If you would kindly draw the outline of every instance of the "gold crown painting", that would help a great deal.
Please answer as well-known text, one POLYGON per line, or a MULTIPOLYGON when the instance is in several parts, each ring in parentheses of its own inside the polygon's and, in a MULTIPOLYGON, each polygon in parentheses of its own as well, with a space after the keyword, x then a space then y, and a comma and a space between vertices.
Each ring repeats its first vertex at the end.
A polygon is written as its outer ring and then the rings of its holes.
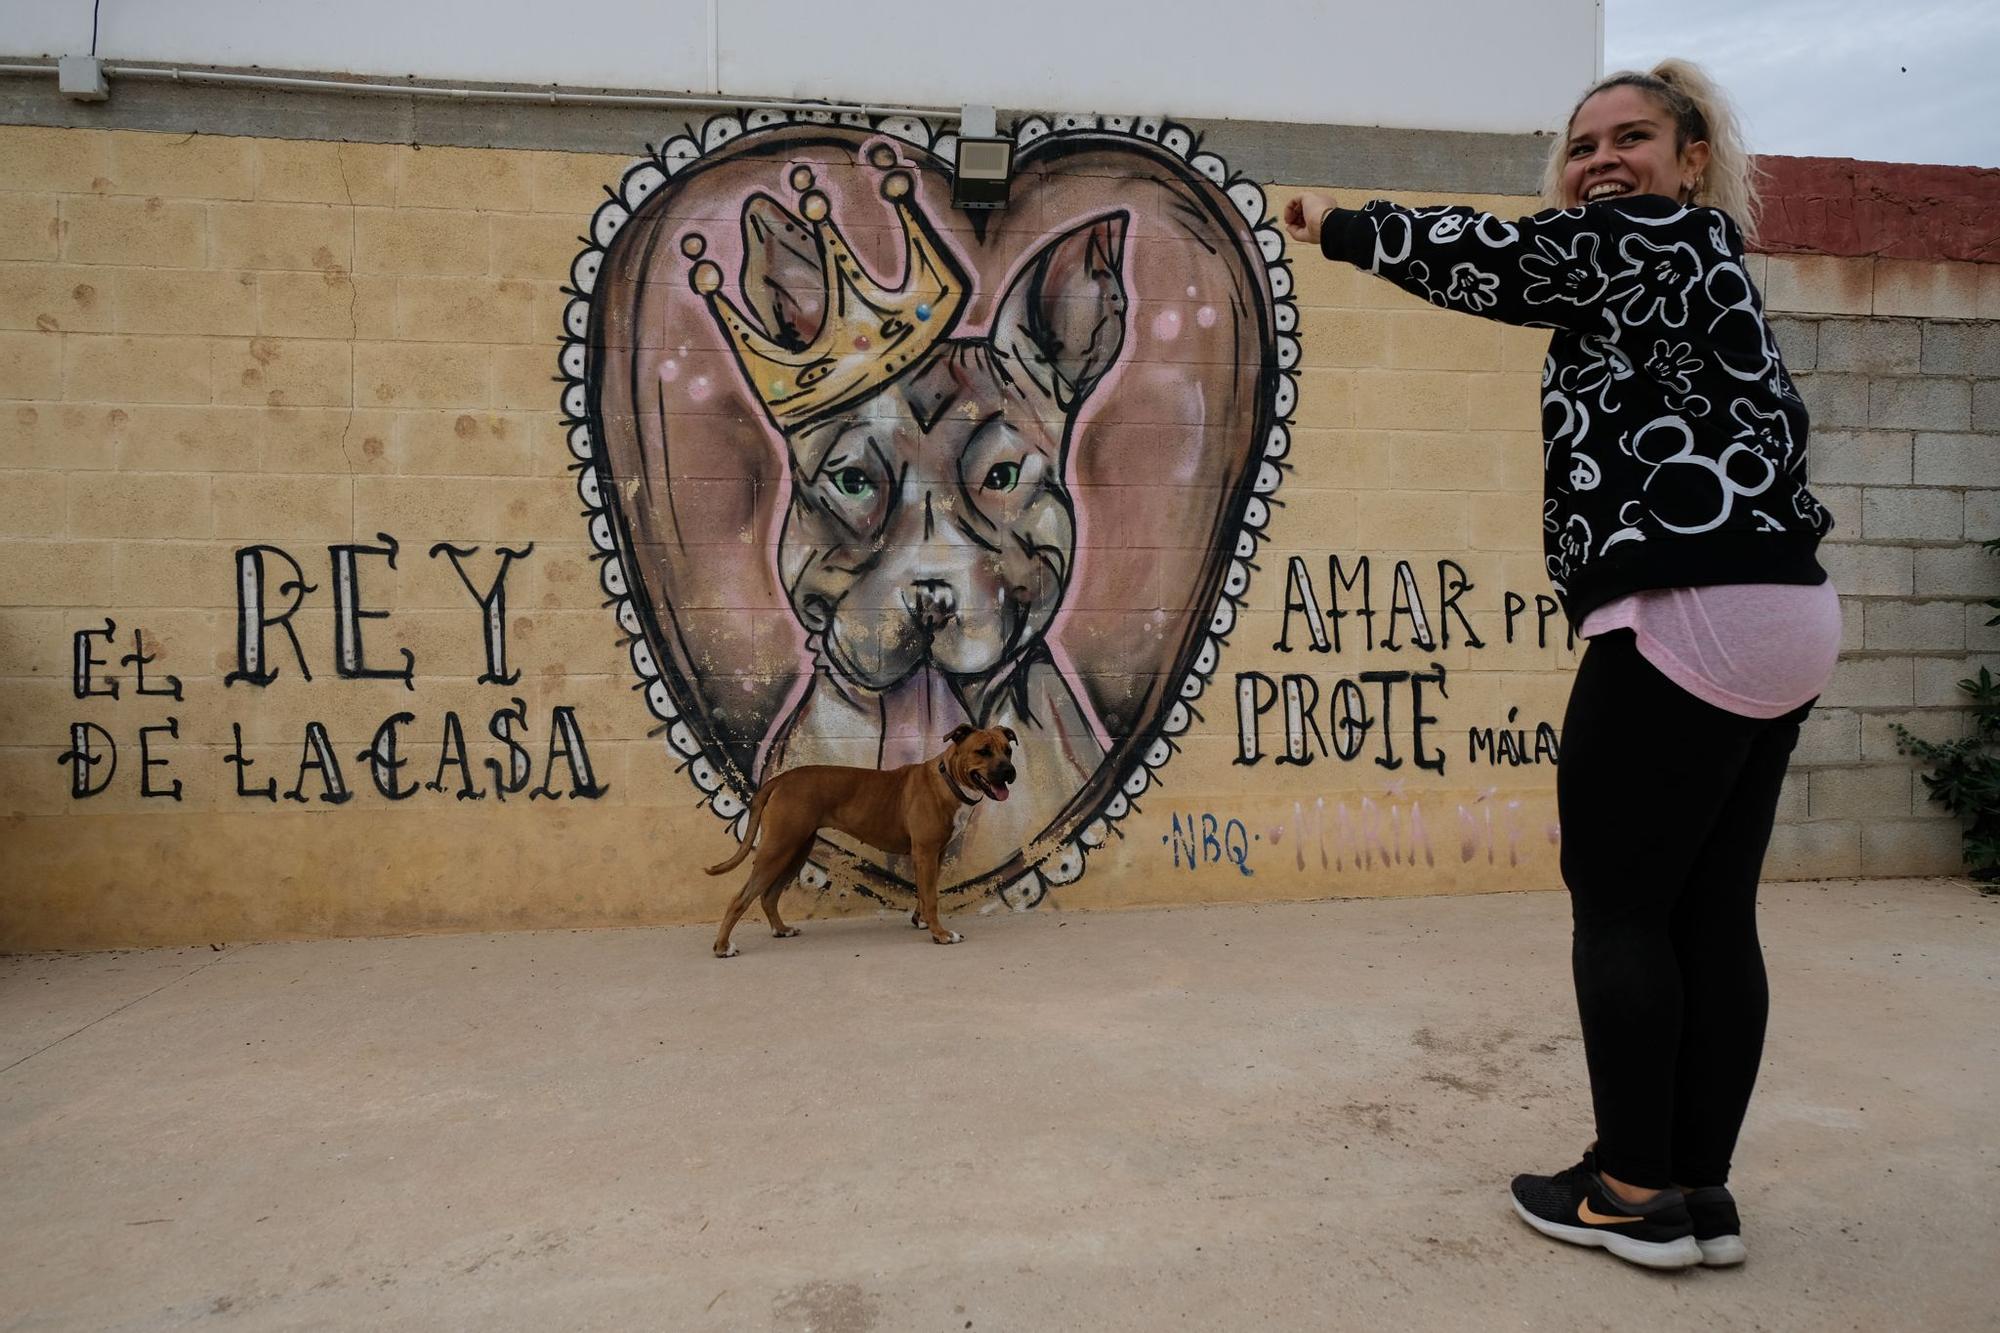
MULTIPOLYGON (((881 181, 881 194, 896 209, 906 246, 901 287, 888 288, 863 269, 831 219, 828 196, 814 186, 809 167, 794 167, 791 185, 802 192, 799 211, 811 227, 826 284, 824 314, 814 335, 802 347, 773 336, 752 321, 722 293, 723 272, 713 260, 699 259, 690 272, 690 282, 726 333, 745 378, 780 431, 788 432, 865 398, 917 362, 950 331, 968 293, 963 275, 912 198, 913 180, 908 170, 890 170, 881 181)), ((697 259, 706 247, 699 234, 683 240, 683 253, 697 259)), ((745 226, 748 230, 750 205, 745 205, 745 226)))

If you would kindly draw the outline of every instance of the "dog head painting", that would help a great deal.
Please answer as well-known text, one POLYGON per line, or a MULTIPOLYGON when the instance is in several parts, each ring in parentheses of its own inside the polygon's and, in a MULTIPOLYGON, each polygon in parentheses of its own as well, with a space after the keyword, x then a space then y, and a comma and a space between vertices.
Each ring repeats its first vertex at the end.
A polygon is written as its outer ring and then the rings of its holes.
POLYGON ((807 187, 797 216, 759 193, 741 214, 743 312, 727 298, 719 265, 697 261, 690 280, 731 342, 742 378, 787 446, 791 494, 777 549, 779 575, 815 660, 814 678, 795 708, 775 726, 758 778, 809 762, 888 768, 915 758, 909 746, 955 722, 1024 730, 1044 782, 1019 807, 974 821, 958 852, 976 857, 1035 836, 1104 756, 1078 695, 1042 643, 1068 586, 1077 534, 1066 461, 1080 406, 1115 363, 1124 339, 1123 214, 1083 221, 1029 252, 1008 282, 986 335, 952 338, 968 283, 927 218, 909 205, 911 174, 891 168, 880 182, 905 238, 901 285, 892 288, 856 260, 807 168, 794 181, 807 187))
MULTIPOLYGON (((1003 886, 1078 833, 1130 784, 1204 650, 1211 671, 1215 605, 1246 543, 1240 528, 1274 409, 1274 302, 1255 230, 1214 181, 1159 147, 1103 135, 1052 138, 1023 155, 1010 209, 983 217, 951 209, 948 167, 912 143, 858 127, 793 125, 746 136, 684 168, 606 242, 591 304, 585 382, 606 514, 637 583, 630 626, 671 688, 675 720, 736 811, 757 783, 802 764, 891 768, 925 758, 956 726, 1010 731, 1025 775, 1006 801, 982 801, 951 850, 947 887, 1003 886)), ((863 892, 907 881, 896 858, 834 841, 826 861, 863 892)))
MULTIPOLYGON (((1085 224, 1043 245, 1015 275, 987 337, 925 338, 925 323, 948 327, 963 292, 954 273, 943 288, 865 308, 864 318, 826 319, 824 267, 798 221, 757 200, 744 215, 748 261, 742 287, 764 325, 810 356, 806 343, 866 343, 909 352, 913 363, 862 381, 857 396, 783 429, 794 476, 780 551, 780 570, 792 606, 840 678, 863 690, 889 691, 928 667, 960 685, 968 717, 983 717, 993 691, 1049 627, 1067 583, 1075 545, 1075 518, 1065 463, 1077 410, 1114 363, 1123 340, 1122 215, 1085 224)), ((821 246, 838 245, 830 220, 816 229, 821 246)))

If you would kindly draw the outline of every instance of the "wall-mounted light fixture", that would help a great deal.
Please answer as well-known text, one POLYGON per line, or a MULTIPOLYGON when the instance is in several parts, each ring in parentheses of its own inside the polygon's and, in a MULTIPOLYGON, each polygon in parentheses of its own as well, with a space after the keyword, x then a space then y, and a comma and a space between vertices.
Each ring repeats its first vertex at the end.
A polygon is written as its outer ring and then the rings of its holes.
POLYGON ((962 108, 954 161, 953 204, 960 209, 998 209, 1007 206, 1014 148, 1013 139, 997 135, 995 113, 993 107, 968 105, 962 108))

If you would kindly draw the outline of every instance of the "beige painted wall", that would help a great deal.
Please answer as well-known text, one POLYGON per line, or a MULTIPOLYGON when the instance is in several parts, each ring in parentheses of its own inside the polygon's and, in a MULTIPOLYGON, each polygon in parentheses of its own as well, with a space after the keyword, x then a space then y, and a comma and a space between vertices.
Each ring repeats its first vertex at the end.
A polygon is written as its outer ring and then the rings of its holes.
MULTIPOLYGON (((658 736, 597 580, 557 408, 556 353, 577 239, 626 161, 598 156, 4 127, 0 148, 0 948, 87 947, 276 937, 683 922, 712 918, 727 889, 698 872, 733 843, 658 736), (400 782, 434 777, 447 711, 459 715, 478 785, 508 753, 487 724, 516 697, 526 706, 522 742, 557 798, 457 801, 449 788, 388 801, 361 757, 384 719, 405 711, 400 782), (314 585, 294 623, 314 679, 303 680, 281 633, 268 639, 281 675, 267 688, 223 679, 237 664, 237 552, 256 543, 283 547, 314 585), (383 532, 400 544, 395 568, 368 558, 359 566, 369 665, 414 654, 415 684, 336 677, 329 543, 372 542, 383 532), (507 576, 507 649, 516 685, 485 684, 480 612, 447 560, 426 555, 436 542, 480 548, 467 570, 490 580, 499 546, 535 548, 507 576), (353 798, 339 805, 241 797, 237 785, 293 787, 309 722, 323 723, 353 798), (71 724, 98 725, 118 746, 117 771, 100 795, 72 797, 71 724), (555 707, 572 707, 603 796, 571 800, 568 764, 548 758, 555 707), (117 635, 87 640, 120 696, 75 697, 76 636, 109 620, 117 635), (142 694, 126 656, 142 632, 149 689, 177 676, 184 699, 142 694), (181 800, 141 795, 141 784, 181 784, 181 800)), ((1448 315, 1307 253, 1293 256, 1304 344, 1291 461, 1239 621, 1191 729, 1139 808, 1050 901, 1060 907, 1545 888, 1557 885, 1553 767, 1471 758, 1470 729, 1523 730, 1559 723, 1573 652, 1536 641, 1535 595, 1547 593, 1540 554, 1537 383, 1545 336, 1448 315), (1431 670, 1449 673, 1424 745, 1446 757, 1445 773, 1378 766, 1379 728, 1354 760, 1282 765, 1281 707, 1263 718, 1261 763, 1238 763, 1237 675, 1309 673, 1326 701, 1336 680, 1372 670, 1431 670), (1283 652, 1288 559, 1296 555, 1326 601, 1329 557, 1370 558, 1377 612, 1386 613, 1395 562, 1409 560, 1433 623, 1440 621, 1438 561, 1454 561, 1473 585, 1458 600, 1484 648, 1454 640, 1434 653, 1357 650, 1314 654, 1296 614, 1283 652), (1502 606, 1510 591, 1526 601, 1510 645, 1502 606)), ((1870 873, 1942 869, 1956 833, 1914 800, 1908 763, 1857 746, 1824 759, 1831 805, 1819 806, 1818 772, 1795 775, 1772 865, 1781 874, 1859 873, 1863 822, 1888 829, 1870 873), (1859 780, 1867 810, 1836 799, 1859 780)), ((1856 261, 1755 260, 1776 306, 1816 312, 1853 299, 1856 261)), ((794 892, 798 916, 877 908, 839 889, 794 892)), ((1396 685, 1390 733, 1399 755, 1412 751, 1411 694, 1396 685)), ((1531 200, 1474 199, 1522 212, 1531 200)))

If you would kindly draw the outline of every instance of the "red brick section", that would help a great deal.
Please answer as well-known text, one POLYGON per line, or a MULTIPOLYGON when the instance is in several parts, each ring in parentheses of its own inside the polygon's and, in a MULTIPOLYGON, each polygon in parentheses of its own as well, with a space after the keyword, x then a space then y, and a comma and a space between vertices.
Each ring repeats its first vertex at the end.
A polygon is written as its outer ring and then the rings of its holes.
POLYGON ((1765 252, 2000 263, 2000 169, 1903 164, 1816 157, 1763 157, 1758 160, 1767 174, 1757 249, 1765 252))

